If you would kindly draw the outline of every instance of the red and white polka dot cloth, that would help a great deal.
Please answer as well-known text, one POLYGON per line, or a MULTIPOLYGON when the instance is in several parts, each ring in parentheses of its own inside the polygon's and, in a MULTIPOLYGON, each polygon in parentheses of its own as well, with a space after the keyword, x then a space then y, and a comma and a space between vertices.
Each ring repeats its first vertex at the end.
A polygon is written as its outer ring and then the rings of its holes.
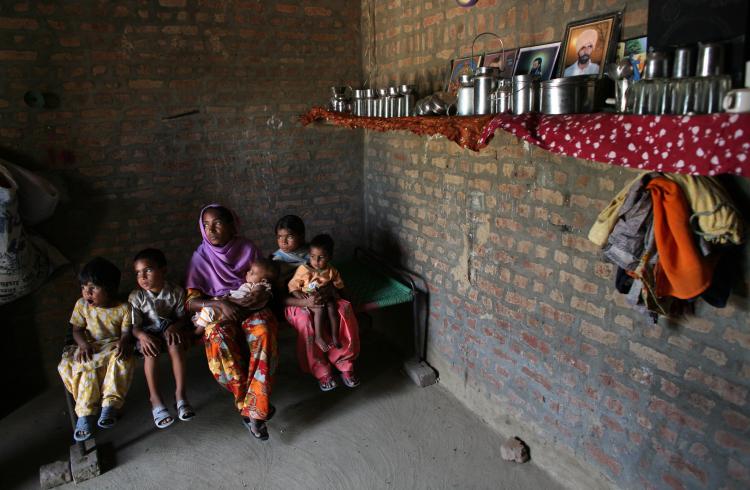
POLYGON ((480 148, 488 144, 497 129, 502 129, 551 152, 579 158, 639 169, 698 175, 735 174, 750 178, 750 114, 719 114, 684 116, 649 116, 598 113, 590 114, 552 115, 530 114, 519 116, 504 114, 496 116, 483 128, 479 143, 480 148))

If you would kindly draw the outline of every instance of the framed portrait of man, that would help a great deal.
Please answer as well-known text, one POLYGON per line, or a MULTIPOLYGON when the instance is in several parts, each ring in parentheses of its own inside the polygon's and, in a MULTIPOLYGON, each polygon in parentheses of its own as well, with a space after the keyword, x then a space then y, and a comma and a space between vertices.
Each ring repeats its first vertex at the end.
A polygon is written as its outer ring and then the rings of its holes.
POLYGON ((560 46, 560 42, 524 47, 519 49, 514 72, 514 75, 528 74, 540 77, 541 80, 548 80, 552 77, 560 46))
POLYGON ((622 16, 622 11, 611 13, 587 19, 572 22, 567 25, 562 47, 559 76, 564 77, 584 75, 593 75, 602 76, 606 63, 614 57, 616 49, 616 40, 619 39, 622 16))

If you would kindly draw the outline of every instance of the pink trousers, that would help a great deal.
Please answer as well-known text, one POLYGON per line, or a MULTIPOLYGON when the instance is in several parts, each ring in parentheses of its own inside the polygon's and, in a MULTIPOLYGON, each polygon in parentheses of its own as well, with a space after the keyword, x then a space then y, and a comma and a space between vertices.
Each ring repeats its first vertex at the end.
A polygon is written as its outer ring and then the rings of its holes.
MULTIPOLYGON (((354 371, 354 361, 358 356, 360 348, 358 325, 351 303, 340 298, 337 303, 340 322, 339 339, 342 347, 338 349, 332 348, 327 352, 323 352, 315 342, 314 328, 311 313, 307 308, 291 306, 285 308, 285 318, 297 332, 297 354, 300 367, 303 372, 311 373, 316 379, 320 380, 333 374, 333 365, 340 372, 354 371)), ((330 341, 330 336, 324 336, 325 340, 330 341)))

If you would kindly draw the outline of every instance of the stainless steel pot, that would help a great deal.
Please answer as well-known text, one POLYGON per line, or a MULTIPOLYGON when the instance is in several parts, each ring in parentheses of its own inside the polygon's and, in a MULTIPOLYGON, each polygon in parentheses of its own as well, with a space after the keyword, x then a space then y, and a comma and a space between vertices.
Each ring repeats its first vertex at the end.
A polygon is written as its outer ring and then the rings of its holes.
POLYGON ((522 75, 517 75, 513 77, 513 89, 512 106, 513 114, 520 115, 525 113, 538 111, 539 105, 539 78, 535 76, 526 74, 522 75))
POLYGON ((473 92, 474 100, 473 105, 475 115, 483 115, 491 113, 490 100, 490 95, 496 87, 496 80, 499 72, 495 67, 478 67, 475 72, 474 79, 474 88, 473 92))
POLYGON ((465 116, 474 114, 474 84, 472 75, 465 74, 459 76, 459 86, 457 96, 457 111, 458 115, 465 116))
POLYGON ((574 76, 549 80, 541 83, 541 112, 548 114, 557 114, 586 113, 594 111, 596 88, 596 76, 574 76))

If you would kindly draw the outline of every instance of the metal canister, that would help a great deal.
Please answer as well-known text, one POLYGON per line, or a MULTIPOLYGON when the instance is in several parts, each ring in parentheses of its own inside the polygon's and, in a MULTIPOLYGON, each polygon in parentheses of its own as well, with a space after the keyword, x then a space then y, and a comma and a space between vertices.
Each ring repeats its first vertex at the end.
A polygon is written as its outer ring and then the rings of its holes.
POLYGON ((696 74, 698 76, 704 77, 708 76, 719 75, 722 73, 724 56, 723 46, 719 43, 698 43, 698 50, 696 74))
POLYGON ((415 85, 399 85, 399 92, 403 98, 403 116, 413 116, 415 109, 415 85))
POLYGON ((374 89, 365 89, 365 98, 366 104, 365 115, 368 117, 373 117, 377 115, 377 102, 376 93, 374 89))
POLYGON ((398 99, 399 97, 398 88, 394 86, 388 88, 387 104, 386 113, 386 117, 398 117, 398 106, 399 108, 398 99))
POLYGON ((388 88, 381 88, 377 89, 378 96, 377 102, 377 106, 376 117, 386 117, 387 100, 388 92, 388 88))
POLYGON ((457 97, 457 114, 462 116, 473 115, 474 113, 474 91, 473 76, 468 74, 459 75, 459 85, 457 97))
POLYGON ((490 94, 495 89, 498 71, 493 67, 478 67, 475 72, 474 79, 474 114, 479 115, 491 114, 490 101, 490 94))
POLYGON ((365 89, 353 89, 352 92, 353 99, 352 102, 352 111, 353 115, 358 116, 366 116, 366 108, 365 89))
POLYGON ((675 78, 684 78, 692 76, 693 67, 692 66, 692 48, 683 46, 675 49, 674 55, 672 77, 675 78))
POLYGON ((507 113, 511 111, 512 89, 513 84, 511 79, 497 79, 497 87, 494 93, 495 95, 495 107, 493 113, 507 113))
POLYGON ((540 83, 539 77, 526 74, 521 75, 517 75, 513 77, 513 89, 512 106, 513 114, 519 115, 530 112, 534 112, 538 111, 540 83))
POLYGON ((594 108, 596 85, 596 76, 572 76, 574 77, 559 78, 541 82, 540 96, 541 102, 541 111, 545 114, 557 114, 584 113, 593 112, 594 108))

